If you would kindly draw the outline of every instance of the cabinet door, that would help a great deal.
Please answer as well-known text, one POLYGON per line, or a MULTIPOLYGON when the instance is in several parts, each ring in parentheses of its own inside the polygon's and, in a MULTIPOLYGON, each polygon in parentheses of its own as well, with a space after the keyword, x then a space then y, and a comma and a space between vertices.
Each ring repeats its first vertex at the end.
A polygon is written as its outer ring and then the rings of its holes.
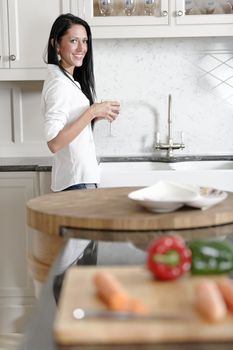
POLYGON ((121 1, 111 0, 107 1, 95 0, 87 0, 81 3, 81 9, 83 16, 92 28, 94 38, 103 38, 138 37, 153 36, 153 28, 157 28, 159 34, 158 28, 169 25, 169 4, 168 0, 155 0, 151 1, 145 0, 130 0, 121 1))
MULTIPOLYGON (((176 24, 194 24, 198 25, 203 24, 217 24, 233 24, 233 0, 176 0, 176 24)), ((217 27, 212 30, 216 31, 217 27)))
POLYGON ((6 53, 10 52, 9 51, 8 42, 8 30, 7 32, 8 25, 7 16, 8 18, 7 7, 7 0, 1 0, 0 3, 0 68, 4 68, 9 66, 8 59, 6 61, 6 53))
POLYGON ((0 229, 1 233, 0 238, 0 296, 12 296, 33 295, 31 280, 28 275, 27 262, 28 250, 30 246, 31 236, 26 221, 26 204, 29 199, 38 195, 38 181, 36 172, 0 172, 0 229))
POLYGON ((44 172, 45 171, 37 173, 39 174, 39 195, 43 195, 48 193, 51 192, 51 173, 50 171, 44 172))
POLYGON ((8 61, 8 66, 11 68, 36 68, 45 67, 43 60, 43 54, 46 48, 47 42, 52 24, 58 15, 64 12, 69 12, 70 8, 69 4, 69 0, 42 0, 38 1, 32 0, 8 0, 8 10, 9 32, 9 51, 5 53, 5 60, 8 61))
POLYGON ((29 199, 38 195, 38 174, 35 172, 1 172, 0 175, 0 269, 0 314, 4 315, 4 319, 0 318, 0 332, 17 332, 22 331, 24 320, 34 303, 34 290, 32 280, 28 272, 28 252, 30 248, 32 232, 28 227, 26 221, 26 204, 29 199))

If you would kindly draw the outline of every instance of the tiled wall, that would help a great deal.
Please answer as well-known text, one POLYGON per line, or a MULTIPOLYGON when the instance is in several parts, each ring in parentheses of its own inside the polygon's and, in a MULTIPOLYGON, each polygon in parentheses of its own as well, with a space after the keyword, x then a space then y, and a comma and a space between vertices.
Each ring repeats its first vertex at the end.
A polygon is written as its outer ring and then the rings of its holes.
POLYGON ((182 39, 154 39, 114 40, 96 41, 94 45, 97 91, 99 100, 104 99, 118 99, 122 105, 121 113, 117 121, 112 124, 112 136, 110 136, 108 121, 101 121, 96 126, 95 133, 98 155, 126 155, 159 154, 153 149, 156 131, 160 131, 161 141, 166 141, 167 133, 167 114, 168 93, 172 94, 173 137, 175 142, 180 142, 180 132, 184 131, 185 150, 176 151, 175 155, 194 154, 233 154, 233 38, 186 38, 182 39))
POLYGON ((204 53, 200 60, 199 66, 202 71, 199 83, 205 88, 218 98, 219 96, 223 100, 233 105, 233 52, 223 52, 219 51, 213 52, 212 51, 204 53))

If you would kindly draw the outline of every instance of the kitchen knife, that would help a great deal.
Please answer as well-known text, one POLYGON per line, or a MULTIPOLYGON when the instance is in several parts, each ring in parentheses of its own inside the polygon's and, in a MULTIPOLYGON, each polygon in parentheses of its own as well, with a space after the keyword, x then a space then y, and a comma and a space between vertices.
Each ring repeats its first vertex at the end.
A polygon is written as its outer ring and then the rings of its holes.
POLYGON ((179 314, 181 315, 173 314, 162 314, 154 313, 144 314, 136 313, 128 311, 123 311, 101 310, 87 310, 80 308, 75 308, 73 311, 73 316, 76 320, 91 319, 101 319, 124 320, 168 320, 166 321, 175 320, 182 320, 186 321, 191 319, 191 317, 187 315, 185 315, 179 314))

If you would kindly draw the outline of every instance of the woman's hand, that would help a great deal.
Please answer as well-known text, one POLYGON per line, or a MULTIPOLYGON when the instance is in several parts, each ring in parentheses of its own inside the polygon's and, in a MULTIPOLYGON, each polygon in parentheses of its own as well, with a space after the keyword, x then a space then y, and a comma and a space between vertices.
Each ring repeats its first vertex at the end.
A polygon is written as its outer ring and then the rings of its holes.
POLYGON ((55 153, 74 140, 74 138, 78 136, 83 129, 93 120, 106 119, 110 121, 110 122, 114 121, 117 117, 119 113, 120 109, 120 103, 116 101, 107 101, 99 103, 95 103, 88 108, 84 113, 72 122, 68 124, 60 131, 56 137, 48 142, 48 146, 51 152, 55 153))
POLYGON ((102 101, 104 102, 96 103, 95 103, 90 107, 92 115, 93 115, 93 119, 95 118, 102 119, 106 119, 110 121, 111 122, 115 120, 117 118, 120 111, 120 103, 117 101, 102 101))

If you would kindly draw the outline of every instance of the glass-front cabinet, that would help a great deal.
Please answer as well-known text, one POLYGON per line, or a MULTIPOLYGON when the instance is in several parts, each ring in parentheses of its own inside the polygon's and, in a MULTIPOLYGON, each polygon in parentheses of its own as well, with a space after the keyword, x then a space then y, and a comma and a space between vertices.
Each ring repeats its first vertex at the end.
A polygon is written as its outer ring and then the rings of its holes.
POLYGON ((89 20, 89 23, 94 25, 99 26, 103 25, 103 22, 109 25, 125 25, 129 26, 134 25, 155 25, 157 24, 164 25, 168 24, 169 0, 97 0, 91 1, 85 1, 85 9, 86 19, 89 20))
POLYGON ((85 18, 92 28, 94 38, 107 38, 154 37, 205 36, 233 36, 233 0, 79 0, 79 14, 85 18))
POLYGON ((176 24, 222 24, 233 23, 233 0, 176 0, 176 11, 177 9, 176 16, 177 17, 176 24))

